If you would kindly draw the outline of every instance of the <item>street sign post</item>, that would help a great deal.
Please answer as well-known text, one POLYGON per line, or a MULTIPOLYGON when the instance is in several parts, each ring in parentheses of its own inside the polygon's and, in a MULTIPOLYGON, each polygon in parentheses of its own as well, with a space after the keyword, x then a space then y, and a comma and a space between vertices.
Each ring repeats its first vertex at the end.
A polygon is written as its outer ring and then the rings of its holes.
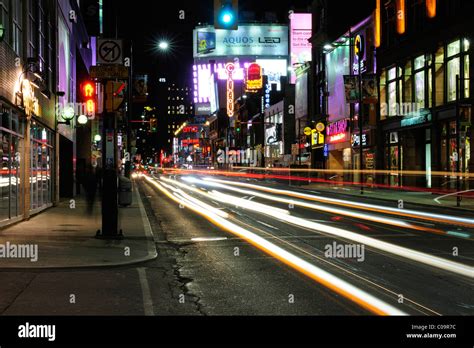
POLYGON ((90 69, 90 74, 91 78, 102 79, 112 79, 127 80, 129 77, 129 73, 128 68, 122 65, 103 65, 99 66, 92 66, 90 69))
POLYGON ((97 62, 100 64, 122 64, 122 40, 110 39, 97 39, 97 62))

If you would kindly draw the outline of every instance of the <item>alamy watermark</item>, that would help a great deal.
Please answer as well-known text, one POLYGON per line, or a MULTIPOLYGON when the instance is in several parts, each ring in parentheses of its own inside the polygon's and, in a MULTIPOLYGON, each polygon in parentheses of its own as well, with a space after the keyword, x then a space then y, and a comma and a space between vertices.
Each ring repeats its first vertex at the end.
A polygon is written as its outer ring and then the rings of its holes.
POLYGON ((30 259, 31 262, 38 262, 38 244, 13 244, 7 241, 5 244, 0 244, 0 259, 30 259))
POLYGON ((363 262, 365 259, 365 246, 362 244, 338 244, 336 241, 331 244, 327 244, 324 249, 326 258, 357 259, 358 262, 363 262))
POLYGON ((249 149, 245 150, 230 150, 228 147, 224 149, 219 149, 217 152, 217 162, 220 164, 246 164, 250 166, 257 166, 262 156, 261 151, 249 149))

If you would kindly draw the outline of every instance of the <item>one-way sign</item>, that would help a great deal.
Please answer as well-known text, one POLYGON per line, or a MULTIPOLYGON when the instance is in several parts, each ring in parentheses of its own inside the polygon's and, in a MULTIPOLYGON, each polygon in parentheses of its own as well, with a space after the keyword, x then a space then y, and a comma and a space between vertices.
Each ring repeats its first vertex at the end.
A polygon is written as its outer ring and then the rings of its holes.
POLYGON ((97 64, 122 64, 122 40, 106 39, 97 39, 97 64))

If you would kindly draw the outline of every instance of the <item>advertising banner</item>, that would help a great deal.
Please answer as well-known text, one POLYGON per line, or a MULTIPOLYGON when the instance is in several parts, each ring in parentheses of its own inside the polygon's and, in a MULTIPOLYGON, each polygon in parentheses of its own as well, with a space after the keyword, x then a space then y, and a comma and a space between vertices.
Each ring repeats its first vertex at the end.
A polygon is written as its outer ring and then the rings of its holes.
POLYGON ((194 44, 193 54, 194 58, 217 57, 229 56, 233 57, 240 56, 288 56, 288 26, 271 24, 273 25, 239 25, 238 30, 227 30, 215 29, 212 26, 200 28, 194 30, 194 44))

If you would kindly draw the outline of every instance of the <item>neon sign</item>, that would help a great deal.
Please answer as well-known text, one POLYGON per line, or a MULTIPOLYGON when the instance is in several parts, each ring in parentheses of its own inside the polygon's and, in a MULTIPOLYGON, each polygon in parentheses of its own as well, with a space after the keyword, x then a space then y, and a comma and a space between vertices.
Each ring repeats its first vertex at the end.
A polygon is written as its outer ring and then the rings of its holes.
POLYGON ((248 66, 246 77, 246 89, 251 91, 260 89, 263 87, 263 83, 262 68, 259 64, 255 63, 253 63, 248 66))
POLYGON ((225 66, 227 73, 227 114, 230 118, 234 116, 234 88, 233 71, 235 70, 235 66, 233 63, 229 63, 225 66))
POLYGON ((346 133, 348 125, 347 119, 343 119, 336 122, 332 123, 327 126, 327 130, 328 142, 331 143, 335 143, 342 142, 346 140, 347 133, 346 133))

